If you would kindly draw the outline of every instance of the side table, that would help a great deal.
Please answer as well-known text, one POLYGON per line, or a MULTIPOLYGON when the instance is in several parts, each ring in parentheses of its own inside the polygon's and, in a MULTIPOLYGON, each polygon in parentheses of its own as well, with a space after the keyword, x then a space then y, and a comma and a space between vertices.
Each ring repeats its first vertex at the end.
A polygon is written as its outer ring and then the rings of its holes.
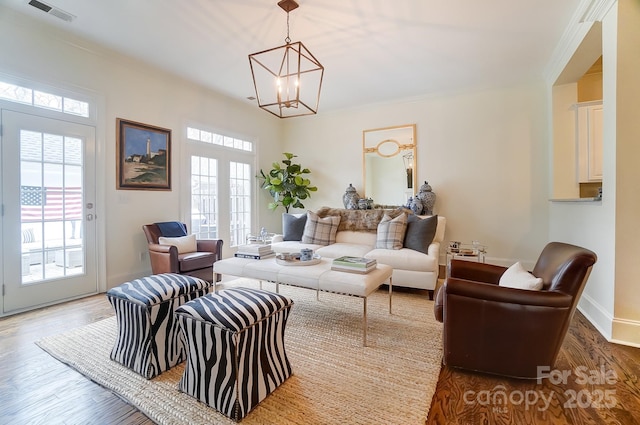
POLYGON ((479 262, 484 264, 487 250, 487 247, 478 243, 466 244, 462 244, 458 244, 457 248, 451 246, 451 245, 447 247, 447 264, 449 264, 452 259, 459 259, 479 262))

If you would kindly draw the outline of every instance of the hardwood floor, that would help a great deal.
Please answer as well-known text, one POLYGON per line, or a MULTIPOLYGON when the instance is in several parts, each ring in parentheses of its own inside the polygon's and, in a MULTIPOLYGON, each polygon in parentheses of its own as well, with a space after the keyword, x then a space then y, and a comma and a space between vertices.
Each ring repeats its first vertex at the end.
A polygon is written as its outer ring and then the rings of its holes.
POLYGON ((104 294, 95 296, 0 319, 0 424, 133 424, 150 424, 154 422, 107 390, 91 381, 55 359, 38 347, 34 342, 46 336, 55 334, 112 316, 113 312, 104 294))
POLYGON ((431 407, 427 424, 455 424, 460 425, 483 424, 608 424, 630 425, 640 424, 640 349, 608 343, 578 310, 563 343, 559 357, 549 379, 535 380, 520 380, 469 372, 443 366, 431 407))
MULTIPOLYGON (((457 424, 461 425, 490 424, 611 424, 629 425, 639 424, 640 412, 640 349, 609 344, 578 311, 566 338, 555 371, 571 371, 565 383, 522 381, 467 372, 443 367, 432 404, 427 424, 457 424), (590 370, 603 371, 609 382, 581 384, 584 377, 590 377, 591 381, 605 379, 587 374, 590 370), (590 407, 598 400, 612 405, 605 407, 590 407), (507 396, 507 403, 501 403, 502 399, 493 397, 500 394, 500 389, 507 396)), ((103 293, 95 296, 0 319, 0 424, 152 424, 148 418, 116 396, 54 359, 33 343, 39 339, 114 315, 103 293)))

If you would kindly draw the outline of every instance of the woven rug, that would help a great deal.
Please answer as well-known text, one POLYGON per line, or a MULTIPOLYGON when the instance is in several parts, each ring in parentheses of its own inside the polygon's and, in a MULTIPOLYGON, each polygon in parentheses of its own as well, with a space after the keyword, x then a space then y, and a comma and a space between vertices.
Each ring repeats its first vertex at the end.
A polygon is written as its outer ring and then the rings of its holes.
MULTIPOLYGON (((316 292, 308 289, 280 286, 280 293, 292 298, 295 303, 288 321, 285 336, 287 351, 294 374, 244 418, 242 424, 400 424, 405 425, 425 423, 438 378, 442 356, 441 325, 433 317, 433 303, 423 294, 393 292, 393 315, 388 315, 388 291, 384 288, 373 294, 368 300, 368 345, 362 347, 362 299, 329 293, 320 293, 320 299, 316 301, 316 292)), ((115 393, 159 424, 231 424, 235 423, 204 404, 176 389, 183 371, 182 364, 148 381, 108 358, 116 333, 115 316, 62 334, 42 339, 37 344, 57 359, 115 393)), ((238 279, 227 285, 257 287, 257 281, 238 279)), ((263 289, 274 290, 273 285, 265 283, 263 289)))

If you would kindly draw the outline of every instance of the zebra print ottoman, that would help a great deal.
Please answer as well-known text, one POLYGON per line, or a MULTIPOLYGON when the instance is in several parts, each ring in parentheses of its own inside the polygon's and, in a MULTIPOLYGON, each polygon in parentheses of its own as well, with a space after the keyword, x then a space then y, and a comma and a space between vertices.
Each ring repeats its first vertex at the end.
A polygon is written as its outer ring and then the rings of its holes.
POLYGON ((179 389, 212 407, 235 421, 239 421, 289 377, 292 373, 291 366, 285 352, 284 337, 286 322, 294 301, 282 295, 261 290, 244 288, 233 288, 218 291, 186 303, 176 310, 176 315, 188 346, 188 357, 183 375, 179 383, 179 389))
POLYGON ((118 328, 118 333, 110 358, 115 361, 129 368, 148 379, 152 378, 167 370, 186 359, 186 351, 183 337, 174 316, 175 309, 186 302, 203 295, 209 291, 211 285, 203 279, 177 274, 158 274, 127 282, 109 290, 107 296, 116 313, 118 328))

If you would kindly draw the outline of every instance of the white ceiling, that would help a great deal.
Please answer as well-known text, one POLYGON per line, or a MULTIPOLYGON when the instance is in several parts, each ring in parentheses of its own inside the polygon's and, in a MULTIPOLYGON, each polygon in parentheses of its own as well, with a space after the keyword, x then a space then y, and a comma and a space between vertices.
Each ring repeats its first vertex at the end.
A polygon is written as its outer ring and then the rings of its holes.
MULTIPOLYGON (((292 41, 302 41, 325 68, 319 112, 361 105, 447 92, 497 86, 543 78, 543 71, 581 0, 298 0, 300 7, 290 13, 290 33, 292 41)), ((0 0, 5 5, 39 20, 65 29, 241 100, 254 95, 248 59, 248 54, 284 44, 286 33, 286 13, 276 5, 278 0, 46 0, 44 2, 76 16, 72 22, 66 22, 28 5, 28 0, 0 0)))

